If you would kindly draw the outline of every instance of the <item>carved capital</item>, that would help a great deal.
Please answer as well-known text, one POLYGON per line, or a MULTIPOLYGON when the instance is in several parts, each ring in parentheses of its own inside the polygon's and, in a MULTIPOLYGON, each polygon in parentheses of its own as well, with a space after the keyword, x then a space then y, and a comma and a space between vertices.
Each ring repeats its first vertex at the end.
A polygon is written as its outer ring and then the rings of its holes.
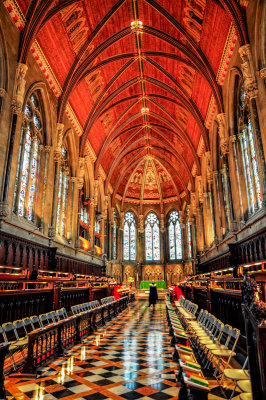
POLYGON ((266 77, 266 67, 264 68, 262 68, 259 72, 259 76, 260 74, 261 79, 265 79, 266 77))
POLYGON ((199 176, 196 178, 197 182, 198 196, 200 202, 202 203, 203 201, 203 193, 202 182, 202 178, 203 177, 199 176))
POLYGON ((61 153, 63 138, 64 124, 60 123, 57 123, 56 126, 56 151, 61 153))
POLYGON ((244 81, 244 87, 247 93, 247 95, 250 99, 258 96, 258 90, 256 78, 254 69, 250 44, 246 44, 246 45, 240 47, 239 49, 239 53, 241 58, 243 62, 241 65, 244 81))
POLYGON ((48 236, 51 238, 55 237, 56 233, 56 231, 55 227, 49 227, 48 230, 48 236))
POLYGON ((16 98, 13 98, 11 104, 11 112, 14 114, 21 114, 22 112, 22 104, 18 102, 16 98))
POLYGON ((225 155, 229 153, 229 138, 222 138, 221 141, 220 145, 221 147, 222 154, 225 155))
POLYGON ((139 232, 142 233, 144 232, 144 215, 140 214, 139 217, 139 232))
POLYGON ((9 216, 10 212, 9 206, 8 203, 0 202, 0 228, 1 228, 3 223, 8 216, 9 216))
POLYGON ((1 88, 0 89, 0 97, 3 98, 5 97, 7 93, 5 89, 1 88))
POLYGON ((45 146, 44 149, 46 153, 50 153, 51 149, 51 146, 45 146))
POLYGON ((213 170, 212 166, 211 157, 211 152, 209 151, 207 152, 205 152, 206 162, 207 178, 208 183, 212 183, 213 176, 212 173, 212 168, 213 170))
POLYGON ((16 76, 14 90, 14 94, 13 99, 14 97, 14 102, 18 104, 19 108, 23 109, 22 108, 24 97, 26 80, 25 79, 25 78, 28 68, 27 64, 19 63, 17 65, 16 72, 16 76))
POLYGON ((60 152, 56 151, 54 153, 54 161, 57 162, 61 162, 62 158, 62 154, 60 150, 60 152))

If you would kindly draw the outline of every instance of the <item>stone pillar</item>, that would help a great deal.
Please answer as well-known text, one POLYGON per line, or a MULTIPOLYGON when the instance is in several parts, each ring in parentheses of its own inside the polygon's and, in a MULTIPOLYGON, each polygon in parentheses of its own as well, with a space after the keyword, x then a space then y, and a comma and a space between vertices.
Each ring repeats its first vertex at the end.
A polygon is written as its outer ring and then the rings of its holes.
POLYGON ((205 243, 208 248, 210 244, 210 231, 209 229, 210 219, 208 203, 208 192, 203 192, 204 200, 202 204, 203 206, 203 214, 205 230, 204 233, 205 239, 205 243))
POLYGON ((120 222, 118 232, 118 258, 121 263, 123 260, 123 240, 124 222, 124 212, 121 212, 120 215, 120 222))
POLYGON ((213 199, 212 186, 213 185, 210 185, 209 196, 210 211, 211 215, 211 222, 212 230, 213 242, 216 243, 217 243, 216 227, 215 220, 215 215, 213 199))
POLYGON ((50 156, 51 146, 46 146, 44 147, 45 155, 44 170, 43 179, 42 192, 41 211, 41 216, 40 227, 42 232, 44 233, 44 228, 45 220, 44 215, 46 208, 46 192, 47 180, 47 176, 49 161, 50 156))
POLYGON ((217 233, 218 239, 221 239, 222 237, 222 229, 223 225, 222 214, 221 200, 220 193, 219 171, 217 170, 216 170, 213 172, 214 180, 215 196, 216 204, 217 228, 217 233))
POLYGON ((57 209, 58 193, 59 175, 62 157, 61 153, 55 152, 54 155, 54 183, 53 200, 52 207, 51 224, 48 231, 48 235, 51 237, 54 237, 56 233, 56 213, 57 209))
POLYGON ((70 205, 69 210, 70 208, 69 223, 69 235, 68 240, 73 240, 73 239, 75 236, 75 232, 73 232, 73 227, 75 224, 77 212, 76 213, 76 209, 74 213, 74 207, 73 209, 74 204, 74 200, 76 189, 77 178, 75 177, 71 177, 70 180, 71 187, 70 188, 70 205))
POLYGON ((162 264, 164 264, 166 257, 166 248, 165 250, 166 244, 166 235, 164 221, 164 214, 161 214, 160 217, 160 259, 162 264))
POLYGON ((242 195, 241 185, 240 181, 239 164, 238 154, 236 144, 236 139, 237 139, 236 135, 233 135, 231 138, 232 147, 233 149, 233 160, 235 167, 237 184, 239 195, 237 196, 239 200, 239 222, 242 221, 244 222, 243 218, 244 218, 243 204, 242 195))
POLYGON ((64 124, 60 123, 57 123, 56 140, 56 145, 54 155, 54 182, 53 201, 52 206, 51 225, 48 231, 48 234, 50 237, 54 237, 56 232, 56 213, 58 198, 58 190, 59 176, 60 168, 62 160, 62 142, 63 138, 64 124))
POLYGON ((140 214, 139 217, 138 235, 137 252, 137 261, 141 264, 143 263, 145 259, 144 248, 144 215, 140 214))
POLYGON ((94 198, 91 198, 90 201, 89 215, 90 223, 89 234, 90 236, 91 250, 92 255, 94 252, 94 246, 95 240, 94 235, 95 217, 95 203, 94 198))
MULTIPOLYGON (((22 111, 22 107, 24 99, 25 87, 26 82, 25 78, 28 68, 26 64, 18 63, 16 70, 16 77, 15 79, 13 97, 11 107, 11 130, 9 140, 8 150, 7 157, 5 174, 4 181, 3 190, 0 203, 0 225, 4 221, 9 214, 10 210, 8 204, 8 194, 12 162, 14 146, 14 142, 15 138, 18 119, 21 117, 22 111)), ((3 96, 0 97, 3 98, 3 96)))
POLYGON ((0 89, 0 113, 1 113, 4 100, 4 97, 5 99, 7 93, 5 89, 1 88, 0 89))
POLYGON ((44 145, 40 144, 39 147, 39 158, 38 167, 37 178, 38 176, 37 183, 36 193, 35 210, 35 217, 37 220, 37 224, 35 224, 41 228, 42 220, 42 215, 43 199, 45 196, 44 186, 45 176, 45 172, 46 154, 44 150, 44 145))

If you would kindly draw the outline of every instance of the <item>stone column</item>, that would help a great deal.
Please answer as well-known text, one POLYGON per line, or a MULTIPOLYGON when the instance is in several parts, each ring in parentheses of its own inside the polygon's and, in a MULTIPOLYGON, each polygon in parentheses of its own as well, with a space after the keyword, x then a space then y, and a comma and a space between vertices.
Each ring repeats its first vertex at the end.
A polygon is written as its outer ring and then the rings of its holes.
POLYGON ((187 258, 187 249, 186 242, 187 244, 187 239, 185 231, 185 228, 184 219, 181 215, 179 218, 181 231, 182 237, 182 249, 183 259, 187 258))
POLYGON ((160 259, 162 264, 164 264, 166 257, 166 234, 164 222, 164 214, 161 214, 160 217, 160 259))
POLYGON ((242 60, 243 61, 241 65, 244 81, 244 87, 250 102, 250 108, 254 131, 255 144, 258 151, 258 161, 260 180, 260 184, 262 191, 263 203, 265 207, 266 203, 266 168, 265 157, 260 129, 258 119, 256 99, 258 96, 258 89, 255 71, 255 67, 254 69, 250 43, 245 45, 239 48, 239 53, 242 60))
POLYGON ((11 107, 11 130, 9 140, 8 150, 7 157, 5 175, 4 180, 3 190, 0 203, 0 225, 4 221, 9 214, 8 195, 9 185, 13 154, 14 147, 14 143, 18 119, 21 117, 22 111, 22 107, 24 99, 25 87, 26 82, 25 78, 28 68, 26 64, 18 63, 16 70, 16 77, 15 79, 13 97, 11 107))
POLYGON ((204 232, 205 238, 205 243, 208 248, 210 244, 210 228, 209 230, 210 219, 208 203, 208 192, 203 192, 204 200, 202 204, 203 206, 203 214, 205 230, 204 232))
POLYGON ((237 139, 236 135, 234 135, 231 137, 231 141, 233 150, 233 161, 235 166, 236 174, 237 184, 239 195, 238 197, 239 201, 239 212, 240 220, 238 221, 243 221, 244 215, 243 207, 242 194, 240 179, 239 167, 239 163, 238 154, 236 146, 236 139, 237 139))
POLYGON ((45 195, 44 191, 45 169, 46 154, 44 150, 44 145, 40 144, 39 147, 39 160, 38 164, 37 181, 36 193, 35 210, 35 220, 37 217, 37 224, 40 228, 41 230, 42 218, 42 207, 43 199, 45 195))
POLYGON ((62 144, 63 138, 64 124, 60 123, 57 123, 56 139, 56 143, 54 155, 54 185, 53 198, 52 209, 51 222, 51 226, 49 227, 48 234, 50 237, 54 237, 56 233, 56 214, 58 198, 58 190, 59 176, 60 168, 62 160, 62 144))
POLYGON ((144 215, 140 214, 139 217, 138 233, 137 254, 137 261, 141 264, 143 263, 145 259, 144 248, 144 215))
POLYGON ((53 200, 52 207, 51 224, 48 231, 48 234, 50 237, 54 237, 56 233, 56 216, 58 197, 58 193, 59 175, 62 157, 61 152, 59 153, 56 151, 54 154, 54 183, 53 200))
POLYGON ((124 222, 124 212, 123 212, 121 213, 120 214, 120 222, 118 232, 118 258, 121 263, 123 260, 123 240, 124 222))
POLYGON ((94 235, 95 217, 95 203, 94 198, 91 198, 90 201, 89 215, 90 223, 90 228, 89 232, 90 236, 91 250, 92 255, 94 252, 94 246, 95 240, 94 235))
POLYGON ((0 113, 1 113, 4 100, 4 97, 5 99, 7 93, 5 89, 1 88, 0 89, 0 113))
POLYGON ((213 242, 216 243, 217 243, 216 227, 215 220, 215 215, 213 199, 212 187, 212 183, 210 186, 209 195, 209 202, 210 206, 211 220, 212 230, 213 242))
POLYGON ((75 236, 74 232, 73 231, 73 225, 75 225, 76 217, 77 213, 73 211, 75 210, 73 209, 74 201, 74 197, 75 195, 77 178, 75 177, 71 177, 70 180, 70 204, 69 211, 70 209, 69 220, 69 231, 68 229, 69 234, 67 238, 70 242, 71 239, 72 241, 75 236))
POLYGON ((45 157, 44 166, 43 181, 42 190, 41 209, 41 215, 40 228, 43 233, 44 233, 44 228, 45 220, 44 216, 46 211, 46 195, 47 177, 48 167, 50 154, 51 148, 51 146, 46 146, 44 147, 45 157))

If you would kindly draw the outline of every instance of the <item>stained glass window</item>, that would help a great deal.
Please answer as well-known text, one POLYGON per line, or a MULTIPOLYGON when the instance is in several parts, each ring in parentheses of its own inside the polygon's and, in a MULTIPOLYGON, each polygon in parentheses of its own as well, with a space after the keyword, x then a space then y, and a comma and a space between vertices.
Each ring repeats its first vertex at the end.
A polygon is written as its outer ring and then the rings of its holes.
POLYGON ((39 107, 39 102, 37 94, 32 94, 26 104, 24 111, 25 116, 22 131, 19 151, 14 194, 13 209, 19 216, 24 217, 31 221, 35 221, 35 213, 34 211, 36 199, 38 182, 39 164, 40 151, 39 150, 39 144, 42 140, 42 116, 39 107))
POLYGON ((179 219, 179 215, 177 211, 172 211, 169 217, 168 223, 168 227, 169 249, 170 260, 181 259, 182 259, 182 236, 180 223, 179 219))
POLYGON ((80 213, 80 217, 81 221, 85 223, 85 224, 89 224, 89 217, 87 209, 85 205, 83 203, 81 206, 80 213))
POLYGON ((68 176, 67 155, 67 151, 63 152, 64 151, 61 151, 63 158, 63 162, 60 169, 59 173, 58 188, 57 205, 56 226, 56 232, 61 236, 66 236, 65 228, 66 222, 67 203, 68 193, 68 187, 69 189, 68 181, 69 177, 68 176))
POLYGON ((133 261, 137 260, 136 259, 136 221, 134 216, 132 212, 128 212, 125 214, 124 221, 123 243, 123 256, 124 260, 133 261))
POLYGON ((252 214, 256 208, 262 208, 262 199, 260 181, 258 169, 258 165, 255 142, 252 123, 250 113, 248 99, 242 83, 239 90, 239 116, 240 136, 240 140, 245 179, 246 190, 249 207, 249 210, 252 214))
POLYGON ((160 235, 159 220, 155 213, 150 213, 147 217, 145 223, 145 244, 146 260, 149 261, 159 261, 160 259, 160 235))
POLYGON ((99 234, 101 231, 100 221, 96 220, 95 221, 95 232, 99 234))

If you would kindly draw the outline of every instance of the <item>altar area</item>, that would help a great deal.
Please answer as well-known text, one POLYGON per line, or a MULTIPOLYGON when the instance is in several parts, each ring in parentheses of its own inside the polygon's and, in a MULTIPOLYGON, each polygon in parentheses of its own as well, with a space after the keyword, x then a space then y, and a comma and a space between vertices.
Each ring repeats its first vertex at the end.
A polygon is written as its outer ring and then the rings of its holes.
POLYGON ((164 280, 161 280, 157 281, 141 281, 139 289, 142 290, 149 290, 151 284, 154 282, 158 290, 159 289, 167 289, 166 282, 164 280))

